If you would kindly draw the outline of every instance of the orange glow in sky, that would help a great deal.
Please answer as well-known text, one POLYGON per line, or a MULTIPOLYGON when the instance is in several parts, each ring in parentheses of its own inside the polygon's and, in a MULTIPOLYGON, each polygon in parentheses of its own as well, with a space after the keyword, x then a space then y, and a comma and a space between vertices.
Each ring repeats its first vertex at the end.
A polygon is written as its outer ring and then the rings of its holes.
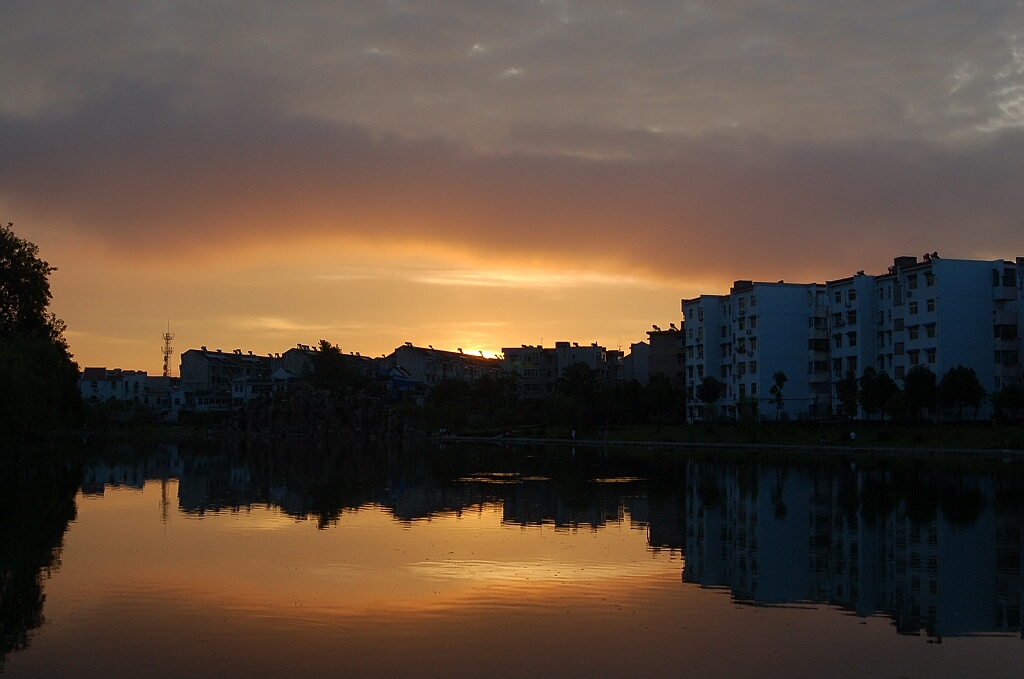
POLYGON ((1019 197, 1024 168, 1024 9, 937 3, 912 12, 891 4, 844 8, 697 4, 618 5, 566 2, 454 5, 439 2, 346 4, 291 3, 287 8, 132 4, 99 0, 54 10, 47 2, 5 8, 0 37, 5 57, 0 79, 0 214, 55 267, 53 310, 69 324, 67 336, 79 365, 160 370, 162 335, 170 323, 176 353, 202 345, 267 353, 323 339, 368 356, 387 353, 403 343, 495 353, 502 347, 570 340, 626 349, 651 327, 680 320, 680 298, 724 292, 734 279, 809 282, 884 271, 894 256, 938 251, 946 258, 1012 257, 1024 253, 1024 203, 1019 197))

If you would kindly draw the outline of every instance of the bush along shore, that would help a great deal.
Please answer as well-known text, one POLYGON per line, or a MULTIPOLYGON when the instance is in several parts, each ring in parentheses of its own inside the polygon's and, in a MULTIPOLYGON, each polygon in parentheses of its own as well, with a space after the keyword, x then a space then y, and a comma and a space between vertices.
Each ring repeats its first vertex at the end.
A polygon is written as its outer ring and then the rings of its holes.
POLYGON ((272 442, 299 442, 320 446, 328 446, 340 441, 352 441, 393 443, 402 441, 409 433, 396 407, 385 399, 352 387, 339 391, 318 388, 311 384, 300 384, 289 391, 253 401, 210 431, 215 440, 237 442, 241 440, 272 442))

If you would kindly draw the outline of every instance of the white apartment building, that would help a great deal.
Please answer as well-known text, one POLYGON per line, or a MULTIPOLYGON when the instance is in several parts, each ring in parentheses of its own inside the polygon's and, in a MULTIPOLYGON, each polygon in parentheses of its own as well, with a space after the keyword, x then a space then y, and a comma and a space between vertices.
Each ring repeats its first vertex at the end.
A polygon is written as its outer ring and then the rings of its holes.
POLYGON ((886 373, 900 384, 909 370, 916 365, 926 365, 939 379, 952 368, 963 365, 974 369, 983 387, 990 393, 1022 380, 1020 319, 1024 258, 1017 258, 1016 262, 949 259, 927 254, 920 262, 916 257, 897 257, 886 275, 872 276, 859 272, 855 276, 827 282, 833 387, 850 369, 859 377, 867 366, 886 373))
POLYGON ((743 280, 735 282, 728 296, 705 295, 682 301, 686 348, 686 377, 689 420, 704 417, 703 406, 696 398, 696 389, 705 377, 715 377, 725 385, 724 397, 717 405, 726 416, 734 416, 739 399, 756 399, 762 415, 796 417, 830 411, 831 392, 828 358, 828 310, 825 286, 820 284, 767 283, 743 280), (785 372, 782 406, 777 408, 771 390, 776 372, 785 372))

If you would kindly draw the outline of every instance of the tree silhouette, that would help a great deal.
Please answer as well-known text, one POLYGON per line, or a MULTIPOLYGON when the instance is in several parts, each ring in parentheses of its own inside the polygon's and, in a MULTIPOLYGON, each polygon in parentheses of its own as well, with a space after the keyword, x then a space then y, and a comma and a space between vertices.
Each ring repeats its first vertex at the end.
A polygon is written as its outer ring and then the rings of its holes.
POLYGON ((723 397, 725 390, 725 385, 713 376, 705 376, 696 389, 696 398, 705 404, 709 418, 713 419, 715 412, 715 404, 723 397))
POLYGON ((925 365, 915 365, 907 372, 904 379, 904 399, 909 417, 913 421, 919 420, 923 410, 930 413, 934 410, 937 400, 937 379, 935 373, 925 365))
POLYGON ((945 407, 956 407, 958 412, 958 420, 963 420, 963 411, 966 406, 977 410, 987 395, 976 374, 975 369, 959 365, 947 371, 938 385, 938 402, 945 407))
POLYGON ((859 381, 861 406, 869 417, 873 414, 883 412, 892 397, 899 392, 899 387, 887 373, 879 373, 874 368, 869 366, 863 372, 859 381))
POLYGON ((843 379, 836 384, 836 392, 841 405, 841 413, 845 416, 851 418, 856 417, 857 411, 859 392, 859 388, 858 381, 854 372, 850 370, 845 374, 843 379))
POLYGON ((81 415, 81 400, 78 389, 78 367, 73 361, 63 334, 65 324, 47 311, 50 299, 49 274, 56 269, 38 257, 37 245, 18 237, 9 223, 0 227, 0 385, 0 437, 16 449, 28 440, 55 426, 67 426, 81 415))
POLYGON ((782 410, 784 406, 784 401, 783 388, 788 379, 787 375, 782 371, 778 371, 773 374, 774 385, 770 388, 769 392, 773 397, 773 401, 776 407, 777 413, 777 419, 780 419, 782 410))

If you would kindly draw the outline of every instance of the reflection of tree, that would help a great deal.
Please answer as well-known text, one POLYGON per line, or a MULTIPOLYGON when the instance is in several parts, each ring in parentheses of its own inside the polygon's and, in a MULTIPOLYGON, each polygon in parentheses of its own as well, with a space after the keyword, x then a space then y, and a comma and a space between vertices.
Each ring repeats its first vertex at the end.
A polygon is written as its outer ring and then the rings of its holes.
POLYGON ((0 469, 0 670, 7 653, 24 649, 29 644, 29 633, 42 624, 44 595, 42 589, 43 574, 58 566, 62 539, 69 522, 75 518, 76 510, 74 498, 80 480, 62 465, 49 464, 20 469, 0 469))

